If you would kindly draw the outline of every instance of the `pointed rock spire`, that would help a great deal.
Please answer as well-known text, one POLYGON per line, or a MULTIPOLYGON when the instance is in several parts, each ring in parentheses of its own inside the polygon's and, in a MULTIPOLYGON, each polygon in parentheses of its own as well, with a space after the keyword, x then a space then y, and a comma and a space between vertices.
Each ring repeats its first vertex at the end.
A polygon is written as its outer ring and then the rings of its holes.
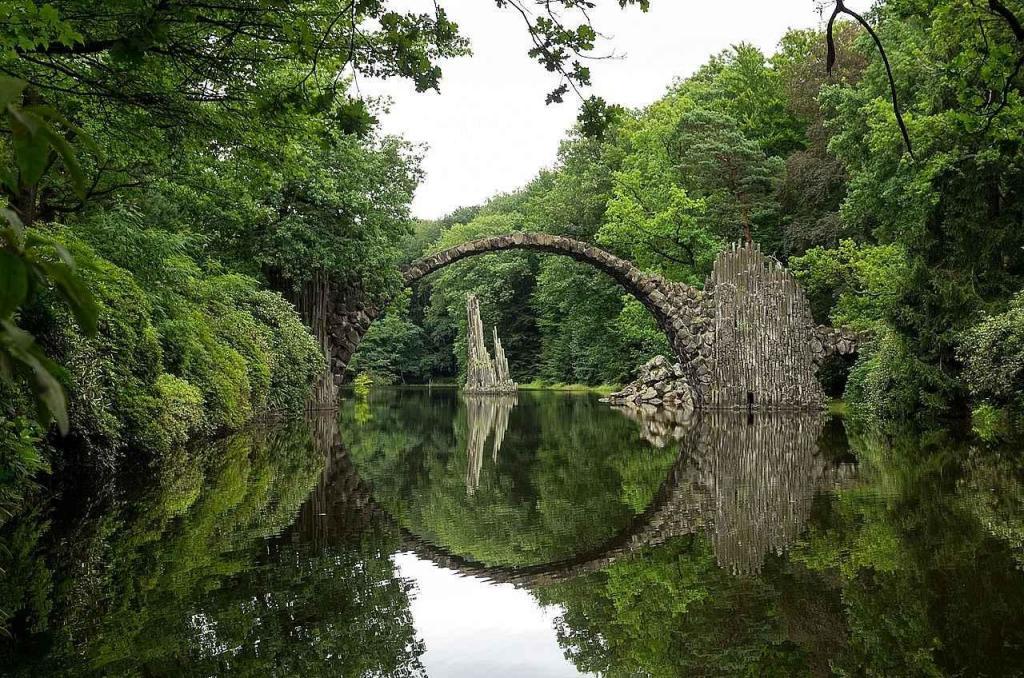
POLYGON ((492 360, 485 344, 483 325, 480 315, 479 301, 475 295, 469 295, 467 299, 467 313, 468 317, 467 336, 468 355, 466 392, 482 394, 493 393, 508 393, 515 392, 517 387, 510 375, 507 360, 495 327, 493 329, 495 359, 492 360))

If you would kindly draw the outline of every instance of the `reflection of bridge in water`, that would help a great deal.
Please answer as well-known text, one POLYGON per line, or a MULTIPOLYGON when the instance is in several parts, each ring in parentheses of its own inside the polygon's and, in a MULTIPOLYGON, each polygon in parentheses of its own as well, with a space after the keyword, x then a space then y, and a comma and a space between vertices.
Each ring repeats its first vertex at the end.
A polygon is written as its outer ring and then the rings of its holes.
MULTIPOLYGON (((679 536, 704 533, 708 536, 719 564, 735 574, 757 574, 769 553, 781 554, 799 535, 809 517, 815 493, 837 487, 853 478, 856 469, 850 464, 835 464, 820 454, 818 443, 824 424, 822 416, 808 413, 706 413, 689 418, 664 411, 628 413, 639 419, 646 438, 653 428, 679 440, 680 453, 644 512, 634 517, 625 528, 601 545, 567 559, 529 566, 491 566, 451 552, 416 535, 400 525, 403 549, 463 575, 528 587, 547 585, 602 569, 621 558, 679 536)), ((341 442, 332 445, 323 479, 303 509, 297 529, 316 531, 312 538, 336 537, 361 531, 375 517, 394 523, 392 516, 373 499, 371 486, 361 479, 341 442)), ((483 440, 476 455, 482 456, 483 440)))

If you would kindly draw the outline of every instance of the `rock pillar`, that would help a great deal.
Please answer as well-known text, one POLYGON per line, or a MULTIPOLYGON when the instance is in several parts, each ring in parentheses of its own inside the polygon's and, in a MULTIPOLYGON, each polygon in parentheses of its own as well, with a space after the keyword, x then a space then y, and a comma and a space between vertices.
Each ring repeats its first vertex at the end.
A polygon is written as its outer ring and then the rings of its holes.
POLYGON ((506 357, 495 327, 494 332, 495 360, 492 360, 484 342, 484 331, 479 309, 479 301, 475 295, 470 295, 467 299, 467 345, 468 349, 467 378, 465 389, 466 393, 485 394, 510 393, 516 391, 516 385, 511 379, 506 357))

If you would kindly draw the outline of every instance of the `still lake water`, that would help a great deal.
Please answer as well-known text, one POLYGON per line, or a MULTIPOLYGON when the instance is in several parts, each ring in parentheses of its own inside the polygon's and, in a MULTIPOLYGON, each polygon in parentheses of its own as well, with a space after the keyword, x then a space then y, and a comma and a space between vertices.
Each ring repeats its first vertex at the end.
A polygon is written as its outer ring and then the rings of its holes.
POLYGON ((1024 675, 1024 462, 1019 445, 984 445, 944 433, 886 436, 848 432, 842 421, 819 416, 719 414, 694 419, 610 408, 588 395, 523 392, 514 398, 467 398, 452 390, 375 390, 367 400, 347 399, 339 416, 261 427, 182 452, 103 489, 66 486, 52 503, 11 519, 0 530, 0 618, 11 617, 0 639, 0 674, 16 676, 577 676, 1024 675))

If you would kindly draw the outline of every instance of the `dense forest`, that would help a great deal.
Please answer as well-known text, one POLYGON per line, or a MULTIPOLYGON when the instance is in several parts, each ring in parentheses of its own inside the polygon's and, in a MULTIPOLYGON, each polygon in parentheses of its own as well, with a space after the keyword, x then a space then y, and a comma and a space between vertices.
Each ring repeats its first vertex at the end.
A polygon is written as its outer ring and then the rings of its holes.
MULTIPOLYGON (((400 289, 399 265, 421 254, 484 235, 526 230, 561 234, 596 243, 672 280, 701 285, 717 251, 749 237, 799 274, 819 320, 865 331, 870 338, 854 365, 829 365, 822 377, 856 414, 889 422, 967 414, 996 429, 1024 400, 1024 170, 1022 163, 1024 8, 999 2, 888 0, 867 16, 885 50, 856 22, 838 21, 829 41, 823 31, 790 31, 771 57, 739 41, 640 111, 586 99, 578 125, 559 148, 557 165, 520 190, 433 222, 414 222, 409 206, 421 174, 416 148, 380 132, 374 107, 351 87, 358 76, 407 78, 421 91, 440 88, 442 60, 468 55, 469 41, 439 7, 426 14, 393 12, 384 1, 335 4, 326 1, 120 2, 7 0, 0 3, 0 193, 0 520, 19 505, 32 477, 50 466, 78 460, 109 473, 133 456, 166 452, 190 439, 240 427, 259 415, 300 411, 327 363, 302 301, 323 282, 360 282, 371 298, 388 299, 400 289)), ((465 293, 481 297, 485 322, 500 328, 518 381, 621 383, 649 356, 669 351, 644 308, 599 274, 563 258, 511 252, 460 263, 403 295, 374 328, 350 368, 389 381, 456 380, 462 367, 465 293)), ((595 29, 526 19, 534 59, 553 74, 552 103, 591 83, 589 71, 576 57, 594 50, 595 29)), ((585 2, 560 3, 585 15, 585 2)))
MULTIPOLYGON (((820 374, 834 396, 844 395, 854 411, 881 420, 931 419, 963 412, 965 405, 1006 407, 1022 405, 1024 244, 1022 232, 1020 108, 1012 85, 1005 104, 971 105, 1008 75, 995 66, 1010 53, 961 50, 980 38, 973 20, 952 17, 953 2, 924 15, 911 3, 884 3, 876 14, 894 69, 914 152, 911 158, 894 121, 886 72, 868 35, 857 26, 840 24, 835 35, 837 61, 831 77, 826 72, 826 41, 817 31, 791 31, 771 57, 742 43, 715 57, 644 110, 609 109, 609 125, 598 135, 581 126, 561 144, 558 163, 521 190, 433 222, 419 222, 404 246, 407 259, 470 239, 517 230, 554 232, 593 242, 671 279, 701 285, 718 251, 747 234, 796 273, 807 291, 817 320, 865 331, 871 338, 855 364, 831 363, 820 374)), ((463 299, 470 291, 481 297, 485 322, 498 325, 519 382, 621 383, 649 356, 670 350, 645 309, 602 273, 564 258, 523 253, 490 255, 458 264, 404 297, 371 331, 352 366, 397 381, 457 380, 465 356, 463 299)), ((999 35, 999 22, 982 17, 989 35, 999 35)))

